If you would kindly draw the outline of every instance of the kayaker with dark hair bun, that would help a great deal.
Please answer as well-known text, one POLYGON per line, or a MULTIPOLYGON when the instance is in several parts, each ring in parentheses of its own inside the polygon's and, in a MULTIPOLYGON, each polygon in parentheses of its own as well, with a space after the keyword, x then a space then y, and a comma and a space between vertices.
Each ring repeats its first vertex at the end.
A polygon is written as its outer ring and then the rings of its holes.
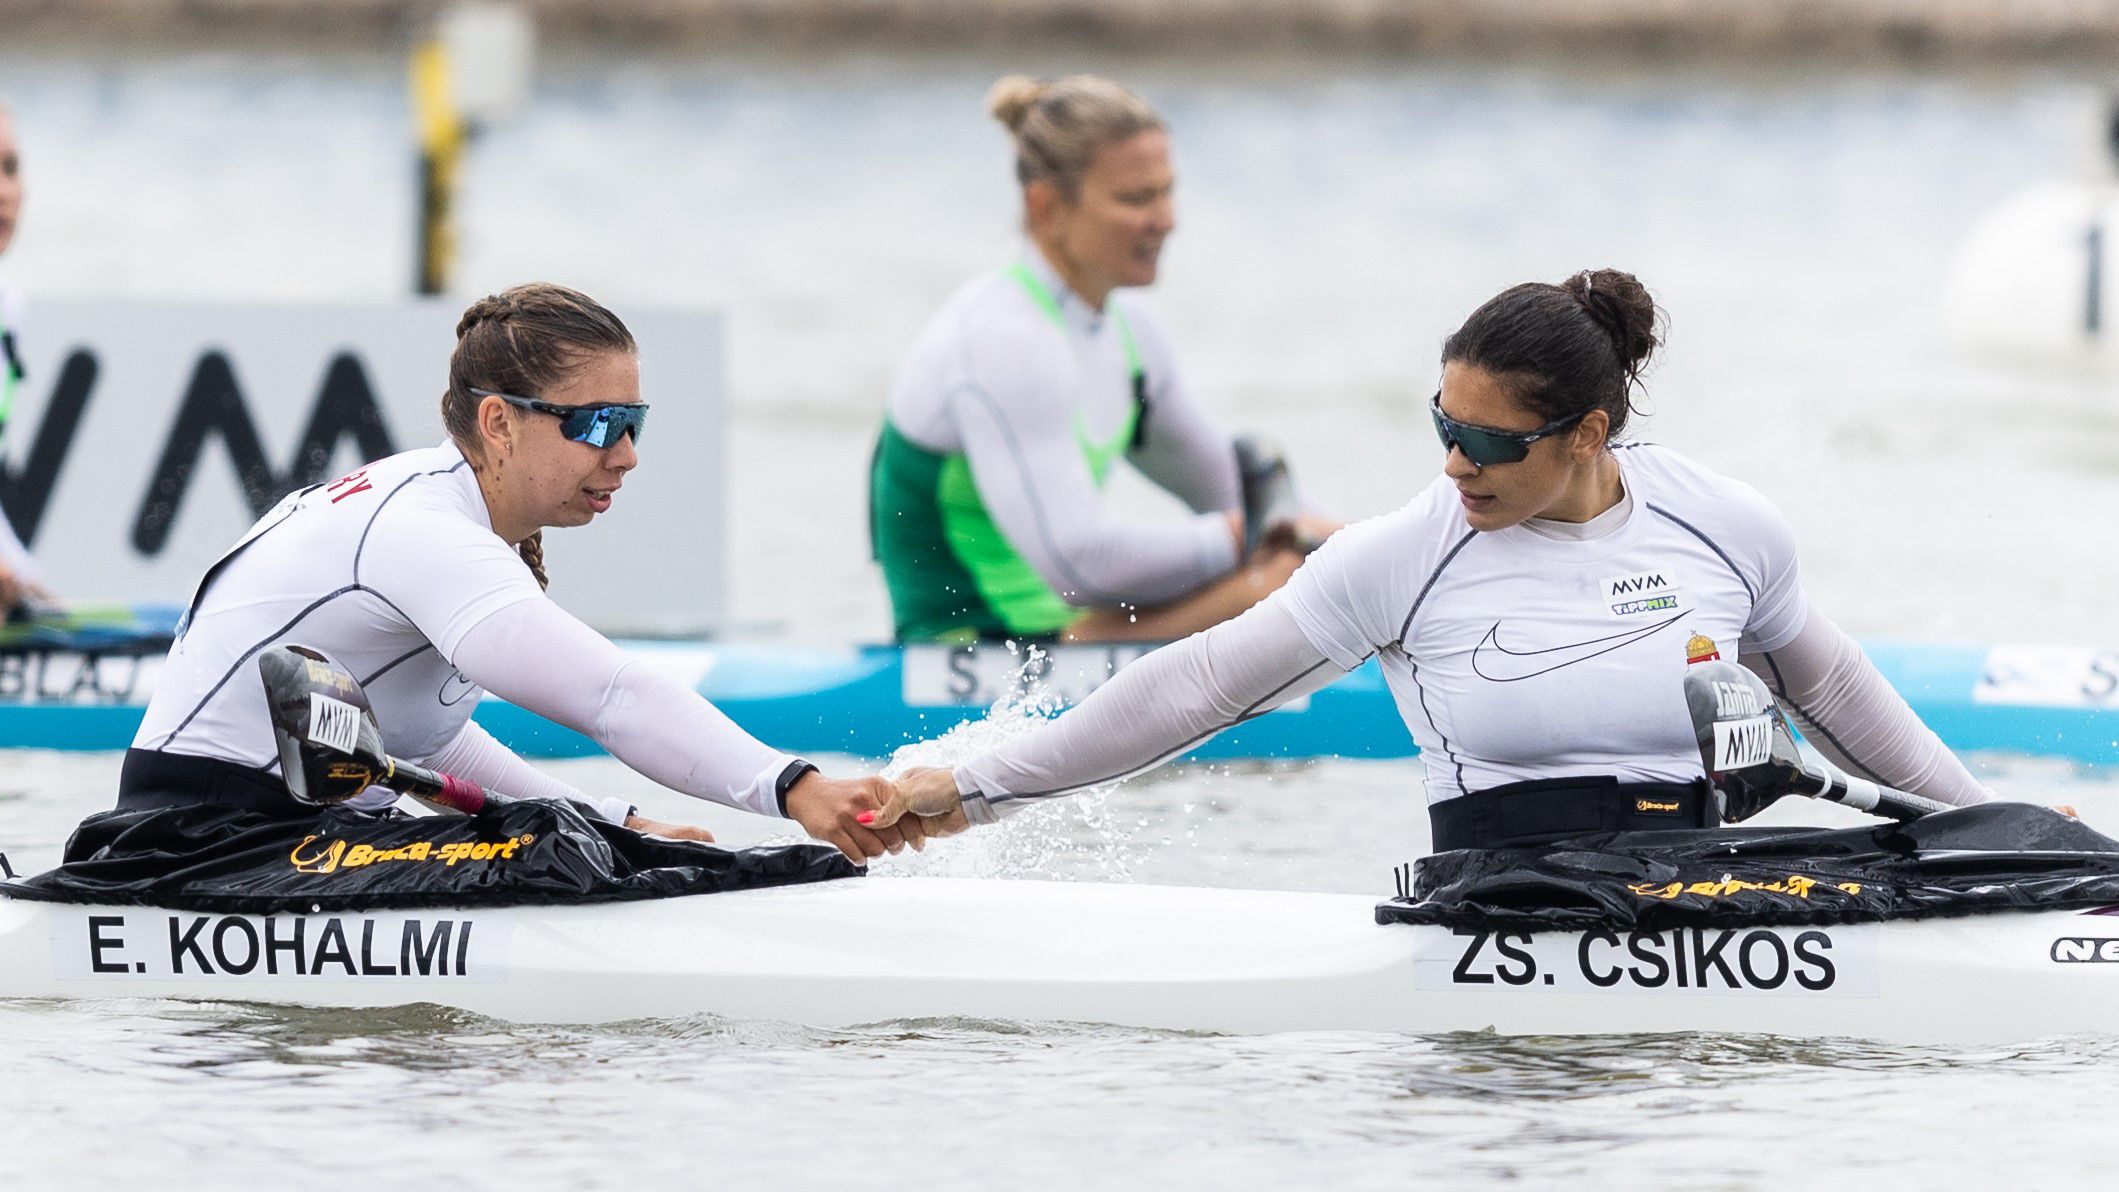
POLYGON ((1233 616, 1284 582, 1302 556, 1298 548, 1337 528, 1287 503, 1281 513, 1245 519, 1263 477, 1285 476, 1285 464, 1264 454, 1240 464, 1235 440, 1210 417, 1185 384, 1161 320, 1126 290, 1154 283, 1164 242, 1175 226, 1169 140, 1160 117, 1140 98, 1110 80, 1082 75, 1048 82, 1012 75, 994 85, 987 107, 1012 136, 1029 246, 1019 261, 961 287, 924 328, 897 375, 871 470, 871 531, 901 641, 1048 640, 1169 640, 1233 616), (1122 459, 1187 506, 1189 516, 1134 518, 1107 511, 1101 490, 1122 459))
MULTIPOLYGON (((215 804, 279 815, 305 814, 286 789, 255 658, 286 642, 322 651, 365 687, 391 754, 513 796, 584 801, 614 823, 667 835, 710 840, 705 831, 643 820, 622 799, 594 799, 532 768, 471 720, 485 691, 594 738, 617 758, 665 787, 760 814, 790 817, 858 862, 904 845, 904 832, 869 830, 854 821, 889 793, 881 779, 834 780, 751 737, 695 692, 628 655, 545 596, 543 528, 585 525, 609 509, 634 466, 646 418, 633 336, 614 314, 576 290, 541 284, 516 287, 477 301, 461 318, 441 412, 449 440, 371 463, 343 477, 291 494, 265 515, 203 578, 123 767, 120 810, 215 804)), ((381 809, 398 796, 373 786, 349 806, 381 809)))
POLYGON ((1688 664, 1729 653, 1756 672, 1830 760, 1859 776, 1946 804, 1970 804, 1992 797, 1920 721, 1850 638, 1810 604, 1800 582, 1792 531, 1764 496, 1666 448, 1620 439, 1645 364, 1658 344, 1659 311, 1632 274, 1598 269, 1556 284, 1518 284, 1482 305, 1444 342, 1442 383, 1428 407, 1446 456, 1442 475, 1406 507, 1339 532, 1280 591, 1240 617, 1137 661, 1059 719, 955 767, 908 777, 878 823, 925 815, 929 831, 950 831, 1162 763, 1226 727, 1311 692, 1376 656, 1423 759, 1434 843, 1438 849, 1538 844, 1595 831, 1712 826, 1717 816, 1682 687, 1688 664))

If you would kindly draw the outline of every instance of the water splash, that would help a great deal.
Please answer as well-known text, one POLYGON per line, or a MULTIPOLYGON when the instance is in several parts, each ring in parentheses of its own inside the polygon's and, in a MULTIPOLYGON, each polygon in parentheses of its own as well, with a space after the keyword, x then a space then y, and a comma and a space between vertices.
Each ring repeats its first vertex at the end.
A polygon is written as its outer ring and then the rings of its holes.
MULTIPOLYGON (((1123 783, 1110 783, 1073 796, 1053 799, 989 826, 977 827, 963 835, 930 844, 925 854, 902 854, 875 873, 900 875, 1128 881, 1139 852, 1131 830, 1106 808, 1107 799, 1123 783)), ((915 768, 946 768, 1034 732, 1066 709, 1066 701, 1043 680, 1050 661, 1044 648, 1011 644, 1009 650, 1020 658, 1008 695, 992 705, 983 717, 961 723, 940 736, 898 748, 881 773, 892 778, 915 768)))

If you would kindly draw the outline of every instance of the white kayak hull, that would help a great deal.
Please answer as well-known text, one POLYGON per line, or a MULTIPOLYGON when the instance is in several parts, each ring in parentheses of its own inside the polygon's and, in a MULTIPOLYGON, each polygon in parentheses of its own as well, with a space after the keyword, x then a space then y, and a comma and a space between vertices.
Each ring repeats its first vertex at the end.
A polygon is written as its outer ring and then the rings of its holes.
POLYGON ((1489 936, 1373 922, 1374 899, 1364 896, 1016 881, 878 878, 657 901, 559 907, 257 916, 0 900, 0 996, 12 998, 172 998, 358 1007, 435 1003, 520 1022, 593 1022, 705 1014, 833 1026, 922 1018, 1084 1022, 1225 1033, 1339 1031, 1555 1034, 1720 1031, 1938 1042, 1994 1042, 2108 1030, 2119 1002, 2119 916, 2060 911, 1833 927, 1489 936))

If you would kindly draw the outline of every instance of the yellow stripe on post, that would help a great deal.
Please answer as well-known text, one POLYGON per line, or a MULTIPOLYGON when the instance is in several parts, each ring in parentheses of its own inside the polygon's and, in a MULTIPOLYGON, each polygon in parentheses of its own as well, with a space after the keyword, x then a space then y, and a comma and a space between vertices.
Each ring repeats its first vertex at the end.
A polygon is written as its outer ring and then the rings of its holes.
POLYGON ((429 39, 416 45, 410 57, 409 78, 418 152, 420 203, 417 251, 417 292, 423 295, 439 295, 447 290, 456 250, 453 216, 460 164, 468 131, 467 123, 454 99, 450 58, 440 39, 429 39))

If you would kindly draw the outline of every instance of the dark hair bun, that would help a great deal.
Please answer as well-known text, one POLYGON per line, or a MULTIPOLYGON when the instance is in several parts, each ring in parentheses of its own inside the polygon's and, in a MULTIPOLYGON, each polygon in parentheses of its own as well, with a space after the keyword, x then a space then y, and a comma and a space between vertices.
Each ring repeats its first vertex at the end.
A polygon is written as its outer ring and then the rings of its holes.
POLYGON ((1657 327, 1659 312, 1646 287, 1632 273, 1608 268, 1582 271, 1561 284, 1611 339, 1618 361, 1629 376, 1636 376, 1660 342, 1657 327))

